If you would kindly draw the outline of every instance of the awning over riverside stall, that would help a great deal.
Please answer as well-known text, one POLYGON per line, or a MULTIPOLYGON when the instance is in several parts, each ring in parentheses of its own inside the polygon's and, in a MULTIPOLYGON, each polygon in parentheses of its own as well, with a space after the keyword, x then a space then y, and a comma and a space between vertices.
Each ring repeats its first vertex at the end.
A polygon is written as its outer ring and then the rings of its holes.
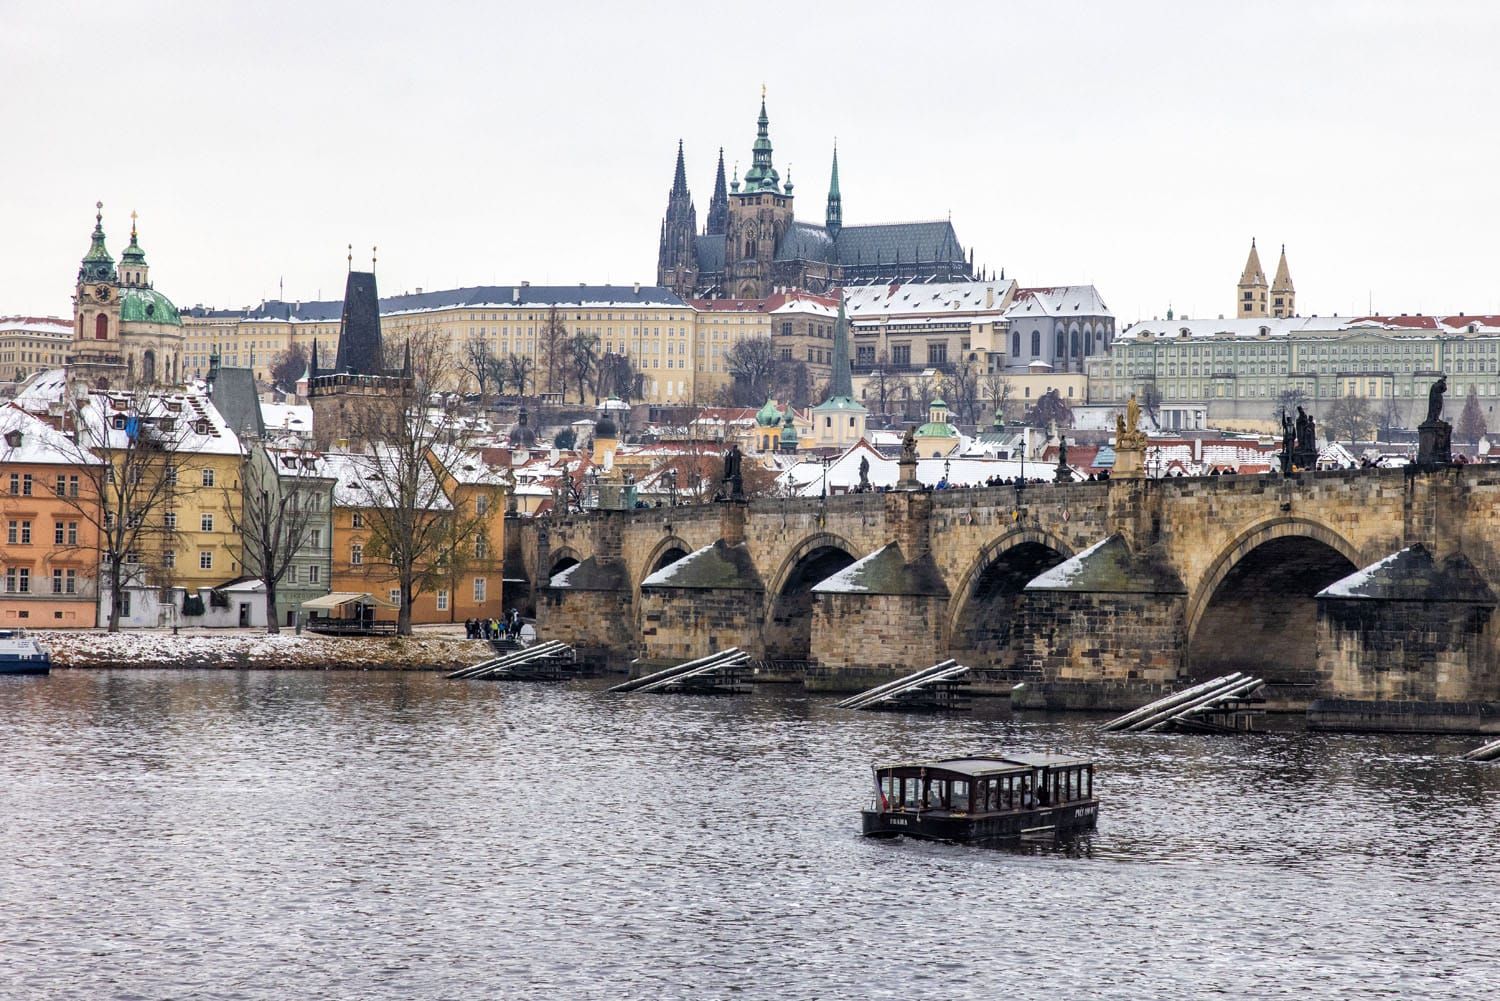
POLYGON ((299 607, 305 611, 331 611, 350 604, 355 604, 395 609, 399 606, 369 593, 335 592, 301 602, 299 607))

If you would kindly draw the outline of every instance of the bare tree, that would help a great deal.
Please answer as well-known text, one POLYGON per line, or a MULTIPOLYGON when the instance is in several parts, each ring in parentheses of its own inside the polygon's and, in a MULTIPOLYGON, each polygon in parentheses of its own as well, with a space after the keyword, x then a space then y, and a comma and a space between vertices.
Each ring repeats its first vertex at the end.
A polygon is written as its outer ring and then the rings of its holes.
POLYGON ((622 354, 609 353, 602 356, 598 364, 598 391, 603 395, 608 396, 612 395, 627 402, 633 399, 641 399, 644 377, 636 371, 633 364, 628 357, 622 354))
POLYGON ((307 351, 300 342, 294 342, 273 361, 269 371, 273 383, 285 391, 290 391, 307 370, 308 362, 307 351))
POLYGON ((483 401, 487 401, 488 387, 497 381, 500 373, 499 360, 493 353, 487 340, 480 338, 471 338, 465 344, 458 360, 459 368, 474 382, 483 401))
POLYGON ((1380 440, 1389 441, 1393 429, 1405 427, 1405 420, 1401 406, 1394 397, 1387 396, 1380 408, 1377 418, 1380 440))
POLYGON ((993 414, 1003 422, 1014 419, 1014 387, 1010 380, 1001 371, 994 371, 986 374, 982 385, 983 395, 990 401, 993 414))
POLYGON ((564 376, 571 376, 578 393, 580 405, 584 403, 586 389, 597 386, 596 376, 599 360, 599 337, 593 333, 580 329, 568 340, 568 366, 564 376))
POLYGON ((554 305, 547 310, 546 318, 538 332, 538 349, 541 360, 541 370, 545 378, 543 384, 547 392, 565 391, 565 382, 570 353, 569 338, 558 307, 554 305))
POLYGON ((1327 409, 1324 421, 1329 431, 1330 440, 1347 439, 1352 446, 1361 438, 1369 435, 1374 426, 1368 399, 1361 396, 1341 396, 1334 400, 1327 409))
POLYGON ((1284 415, 1289 417, 1295 414, 1297 407, 1306 407, 1310 401, 1307 395, 1301 388, 1292 387, 1279 391, 1273 399, 1271 418, 1280 427, 1284 415))
POLYGON ((972 424, 978 423, 977 411, 979 399, 979 378, 972 366, 960 363, 952 374, 947 377, 945 389, 950 407, 961 423, 972 424))
POLYGON ((533 384, 533 373, 534 365, 531 359, 522 355, 513 354, 503 359, 504 373, 501 379, 501 388, 507 385, 514 386, 517 396, 524 397, 528 386, 533 384))
POLYGON ((280 627, 276 612, 277 588, 297 559, 303 557, 315 531, 332 529, 329 520, 332 482, 324 471, 319 454, 301 449, 271 449, 259 442, 252 445, 244 471, 241 504, 225 503, 231 525, 243 540, 245 571, 259 578, 265 590, 268 633, 279 633, 280 627))
POLYGON ((389 565, 388 578, 399 588, 398 635, 411 635, 411 608, 415 598, 447 580, 465 559, 469 543, 484 527, 484 518, 456 509, 434 467, 434 451, 461 438, 461 424, 452 408, 434 410, 425 403, 438 382, 435 374, 443 364, 442 344, 423 330, 408 340, 414 378, 402 381, 389 406, 368 408, 359 415, 359 437, 367 446, 341 458, 355 468, 360 491, 367 503, 360 505, 369 530, 368 554, 389 565))
MULTIPOLYGON (((1159 416, 1163 399, 1163 395, 1154 379, 1149 379, 1142 385, 1139 405, 1153 427, 1160 429, 1159 416)), ((1068 421, 1071 423, 1071 413, 1068 421)), ((1059 426, 1063 426, 1059 421, 1059 426)))
POLYGON ((877 360, 876 368, 871 372, 866 384, 868 390, 873 390, 879 405, 879 412, 882 417, 888 417, 890 410, 890 402, 896 388, 895 381, 886 371, 889 363, 887 353, 881 352, 877 360))
POLYGON ((1073 419, 1071 409, 1055 387, 1039 397, 1026 418, 1028 425, 1035 427, 1046 427, 1055 422, 1058 428, 1072 427, 1073 419))
POLYGON ((761 336, 743 339, 735 343, 726 354, 726 361, 733 380, 732 398, 738 406, 756 406, 762 404, 772 394, 778 359, 777 351, 770 337, 761 336))
MULTIPOLYGON (((782 358, 775 362, 772 387, 769 395, 774 394, 778 399, 790 401, 795 407, 807 407, 812 401, 811 375, 807 365, 802 361, 782 358)), ((754 406, 758 402, 753 398, 745 401, 744 406, 754 406)), ((764 396, 759 402, 764 402, 764 396)))

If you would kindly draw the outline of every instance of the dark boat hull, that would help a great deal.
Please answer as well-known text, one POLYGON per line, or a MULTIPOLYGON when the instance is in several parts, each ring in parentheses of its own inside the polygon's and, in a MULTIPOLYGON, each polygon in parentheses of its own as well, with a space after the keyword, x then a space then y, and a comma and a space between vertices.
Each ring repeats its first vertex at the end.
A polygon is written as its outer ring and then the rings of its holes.
POLYGON ((46 675, 50 673, 50 664, 45 661, 19 661, 17 662, 0 662, 0 675, 46 675))
POLYGON ((1092 799, 1018 812, 972 815, 952 815, 943 813, 891 812, 863 810, 863 835, 870 837, 894 837, 899 835, 934 840, 969 842, 1013 840, 1029 836, 1046 836, 1091 830, 1096 826, 1099 800, 1092 799))

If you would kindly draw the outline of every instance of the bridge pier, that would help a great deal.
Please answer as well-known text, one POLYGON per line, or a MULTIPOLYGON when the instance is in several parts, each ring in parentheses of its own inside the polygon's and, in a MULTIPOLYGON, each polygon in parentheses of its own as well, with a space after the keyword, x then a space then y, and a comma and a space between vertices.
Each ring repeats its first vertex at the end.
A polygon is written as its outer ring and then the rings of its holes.
MULTIPOLYGON (((628 571, 623 559, 622 537, 627 511, 600 511, 591 525, 594 552, 551 578, 545 578, 537 597, 538 633, 549 639, 559 639, 573 647, 580 661, 610 671, 625 671, 633 655, 634 642, 628 571)), ((538 549, 543 562, 549 554, 545 544, 538 549)))
POLYGON ((663 664, 678 663, 735 646, 758 658, 763 654, 762 619, 766 588, 745 543, 747 504, 741 500, 720 501, 719 539, 646 577, 641 586, 641 671, 663 664))
POLYGON ((1186 589, 1175 571, 1151 552, 1135 554, 1122 534, 1115 533, 1037 577, 1026 586, 1020 609, 1021 665, 1040 675, 1013 695, 1013 706, 1029 709, 1130 709, 1179 682, 1184 672, 1186 589))

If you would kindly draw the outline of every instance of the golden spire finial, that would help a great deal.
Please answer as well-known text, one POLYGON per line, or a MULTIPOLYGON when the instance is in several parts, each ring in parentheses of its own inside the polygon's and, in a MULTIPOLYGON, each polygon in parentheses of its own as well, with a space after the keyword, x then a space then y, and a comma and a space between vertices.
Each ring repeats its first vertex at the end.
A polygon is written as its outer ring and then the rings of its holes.
POLYGON ((96 201, 96 223, 103 225, 102 224, 102 201, 96 201))
POLYGON ((347 254, 348 270, 352 273, 352 243, 347 245, 347 254))
POLYGON ((132 223, 131 234, 133 240, 137 235, 137 229, 136 222, 138 217, 136 211, 132 209, 131 216, 132 223))

